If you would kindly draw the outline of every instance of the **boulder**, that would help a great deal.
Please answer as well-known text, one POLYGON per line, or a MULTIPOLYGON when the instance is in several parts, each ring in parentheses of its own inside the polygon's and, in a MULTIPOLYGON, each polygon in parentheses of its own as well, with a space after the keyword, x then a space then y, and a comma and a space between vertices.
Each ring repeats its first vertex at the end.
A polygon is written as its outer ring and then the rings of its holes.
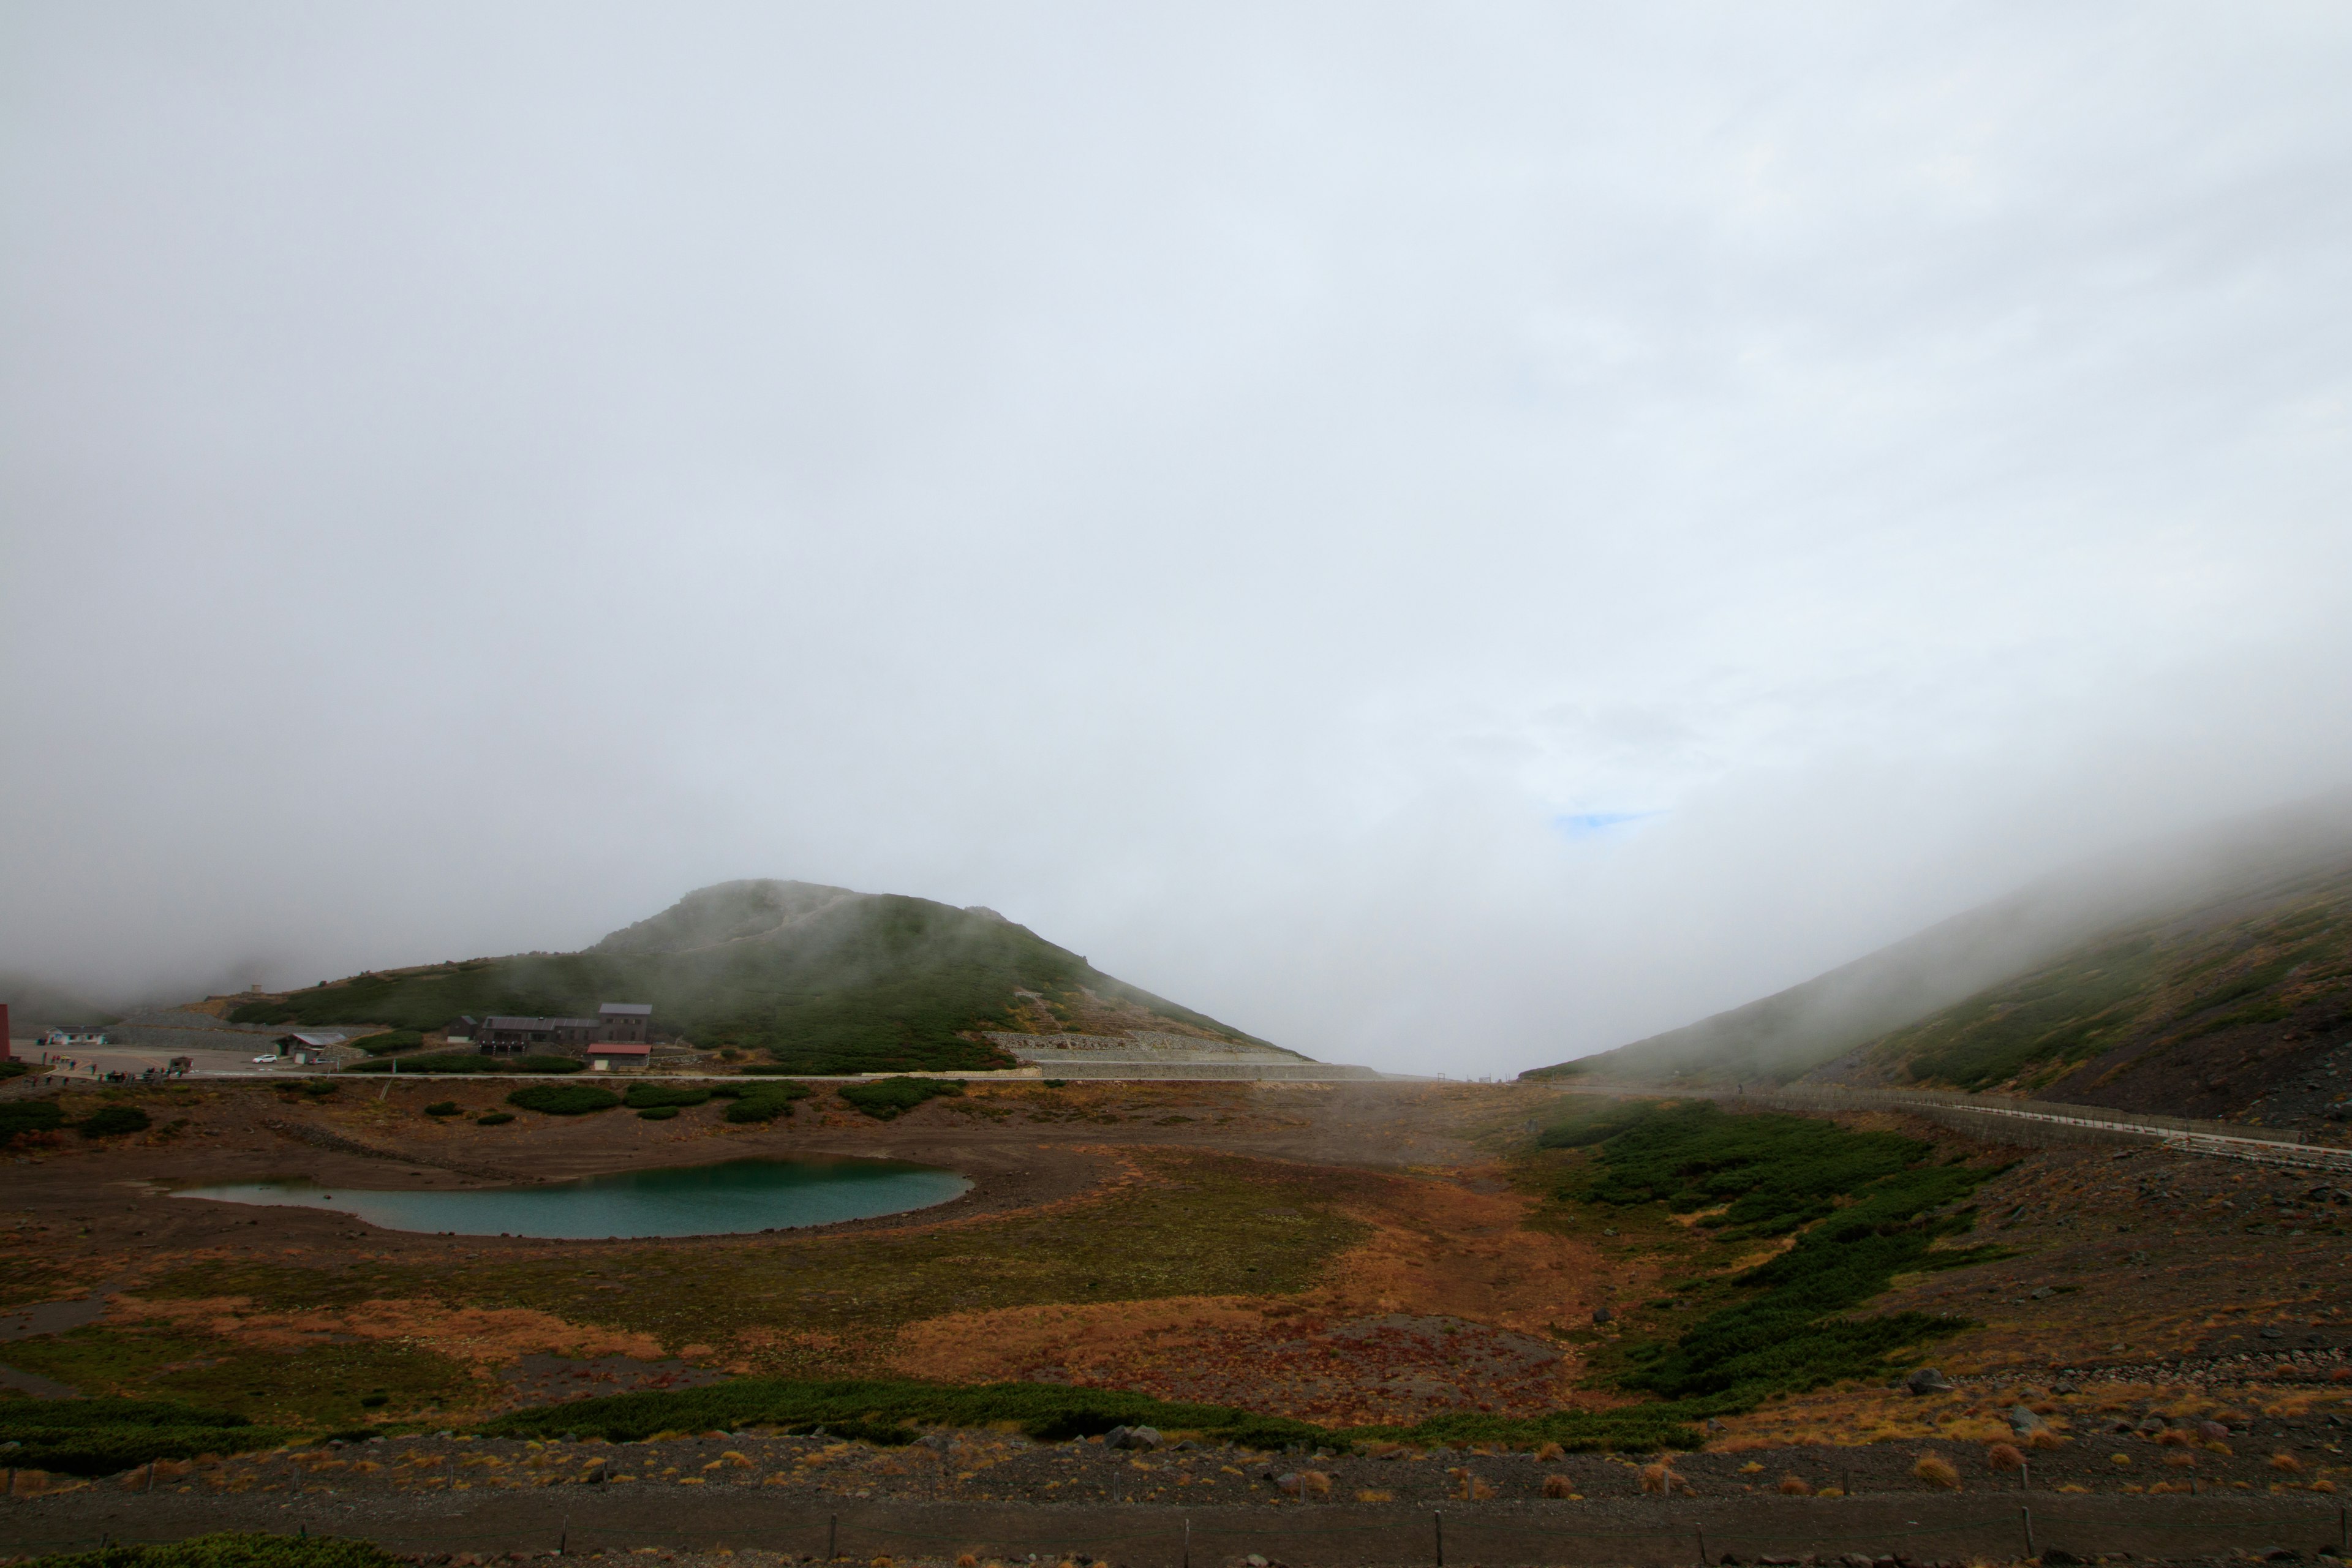
POLYGON ((2024 1436, 2047 1428, 2047 1424, 2042 1417, 2022 1404, 2011 1407, 2005 1415, 2014 1433, 2024 1436))
POLYGON ((1117 1427, 1106 1438, 1106 1447, 1121 1449, 1153 1450, 1162 1446, 1164 1439, 1159 1430, 1148 1426, 1117 1427))
POLYGON ((1957 1386, 1935 1367, 1922 1366, 1913 1371, 1904 1381, 1903 1387, 1916 1397, 1950 1391, 1957 1386))

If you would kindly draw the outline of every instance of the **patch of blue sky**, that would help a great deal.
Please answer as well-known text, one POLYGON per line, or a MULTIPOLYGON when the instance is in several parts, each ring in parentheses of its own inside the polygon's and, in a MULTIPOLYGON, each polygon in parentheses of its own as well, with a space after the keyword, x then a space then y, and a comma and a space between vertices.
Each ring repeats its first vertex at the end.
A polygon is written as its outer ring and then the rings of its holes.
POLYGON ((1552 817, 1551 825, 1556 831, 1570 841, 1581 841, 1623 834, 1636 824, 1665 815, 1661 808, 1630 811, 1605 811, 1562 814, 1552 817))

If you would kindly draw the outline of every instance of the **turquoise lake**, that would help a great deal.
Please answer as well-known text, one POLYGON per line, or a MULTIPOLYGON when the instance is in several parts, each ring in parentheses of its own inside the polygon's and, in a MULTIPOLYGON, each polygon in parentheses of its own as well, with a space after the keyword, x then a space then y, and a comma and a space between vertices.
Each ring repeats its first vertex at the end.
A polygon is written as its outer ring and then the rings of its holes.
POLYGON ((892 1161, 745 1159, 702 1166, 658 1169, 523 1186, 453 1191, 384 1191, 289 1181, 226 1184, 181 1189, 173 1196, 270 1206, 300 1206, 341 1211, 383 1229, 427 1233, 574 1239, 619 1239, 752 1233, 897 1214, 947 1202, 971 1189, 971 1182, 954 1172, 892 1161))

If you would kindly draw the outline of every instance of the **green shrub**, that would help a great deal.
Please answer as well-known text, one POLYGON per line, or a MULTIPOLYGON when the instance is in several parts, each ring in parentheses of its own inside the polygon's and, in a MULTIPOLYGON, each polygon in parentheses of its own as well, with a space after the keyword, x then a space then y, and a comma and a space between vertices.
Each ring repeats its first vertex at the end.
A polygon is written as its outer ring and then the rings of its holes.
POLYGON ((640 1110, 635 1113, 640 1120, 656 1121, 673 1119, 679 1115, 679 1108, 674 1105, 661 1105, 640 1110))
POLYGON ((109 1545, 96 1550, 20 1559, 20 1568, 400 1568, 404 1560, 391 1556, 371 1542, 347 1539, 224 1531, 166 1543, 109 1545))
POLYGON ((8 1450, 8 1464, 87 1477, 114 1474, 155 1458, 187 1458, 208 1452, 228 1453, 274 1446, 289 1434, 251 1426, 245 1416, 159 1401, 100 1398, 0 1401, 0 1442, 20 1445, 8 1450))
POLYGON ((448 1052, 374 1059, 341 1069, 346 1073, 374 1074, 395 1072, 403 1076, 417 1073, 444 1074, 541 1074, 579 1072, 585 1064, 572 1058, 555 1056, 529 1056, 519 1058, 488 1057, 470 1052, 448 1052))
POLYGON ((671 1430, 735 1429, 749 1426, 821 1426, 838 1435, 888 1434, 867 1440, 891 1441, 910 1424, 973 1427, 1010 1423, 1042 1441, 1096 1435, 1122 1425, 1149 1424, 1165 1430, 1191 1431, 1255 1447, 1328 1440, 1330 1432, 1307 1423, 1213 1405, 1169 1402, 1132 1392, 1024 1383, 962 1385, 898 1380, 828 1382, 743 1378, 696 1388, 622 1394, 536 1407, 498 1417, 480 1429, 487 1436, 529 1437, 572 1432, 625 1442, 671 1430))
POLYGON ((97 1110, 77 1125, 77 1130, 82 1138, 92 1139, 139 1132, 150 1128, 151 1120, 143 1110, 130 1106, 110 1105, 97 1110))
POLYGON ((412 1029, 396 1029, 371 1034, 352 1042, 357 1048, 371 1056, 379 1056, 415 1048, 423 1043, 423 1031, 412 1029))
POLYGON ((909 1077, 897 1077, 864 1083, 843 1085, 837 1090, 840 1098, 868 1116, 883 1120, 891 1120, 937 1096, 961 1096, 965 1091, 959 1081, 909 1077))
POLYGON ((1843 1378, 1884 1375, 1889 1353, 1968 1326, 1965 1320, 1907 1312, 1866 1318, 1849 1315, 1902 1274, 1982 1261, 1988 1248, 1936 1248, 1938 1239, 1968 1231, 1970 1216, 1948 1212, 1996 1171, 1927 1163, 1932 1145, 1889 1132, 1853 1132, 1829 1121, 1775 1114, 1729 1114, 1705 1101, 1665 1107, 1644 1105, 1598 1146, 1599 1171, 1583 1200, 1623 1208, 1658 1202, 1675 1214, 1720 1207, 1701 1224, 1737 1240, 1799 1233, 1789 1249, 1729 1280, 1738 1296, 1668 1342, 1633 1346, 1615 1379, 1622 1386, 1674 1399, 1709 1401, 1707 1413, 1747 1407, 1770 1392, 1808 1390, 1843 1378))
POLYGON ((738 1123, 757 1123, 793 1114, 793 1102, 810 1097, 811 1089, 804 1084, 789 1080, 769 1080, 748 1084, 725 1084, 711 1086, 711 1095, 734 1100, 726 1112, 726 1120, 738 1123))
POLYGON ((621 1097, 593 1084, 529 1085, 507 1095, 508 1102, 520 1108, 552 1115, 579 1115, 608 1110, 621 1105, 621 1097))
POLYGON ((0 1102, 0 1148, 5 1148, 19 1135, 55 1131, 64 1123, 63 1113, 57 1100, 53 1098, 0 1102))
POLYGON ((439 1118, 458 1115, 461 1109, 457 1102, 451 1100, 442 1100, 426 1105, 424 1109, 424 1113, 430 1117, 439 1118))
POLYGON ((675 1085, 639 1081, 629 1086, 624 1102, 631 1108, 642 1110, 659 1107, 686 1108, 701 1105, 712 1098, 713 1090, 708 1087, 675 1085))
POLYGON ((492 1126, 502 1125, 512 1121, 516 1119, 511 1113, 493 1110, 476 1118, 476 1124, 481 1126, 492 1126))
POLYGON ((11 1059, 0 1062, 0 1083, 31 1073, 34 1069, 33 1065, 20 1060, 11 1059))

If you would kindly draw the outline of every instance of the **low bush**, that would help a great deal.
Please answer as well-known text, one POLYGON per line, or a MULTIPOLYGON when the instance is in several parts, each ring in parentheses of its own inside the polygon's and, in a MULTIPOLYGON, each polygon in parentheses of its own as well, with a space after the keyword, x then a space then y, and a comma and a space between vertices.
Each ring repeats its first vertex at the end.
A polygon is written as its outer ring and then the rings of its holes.
POLYGON ((712 1087, 712 1094, 733 1100, 726 1113, 726 1120, 738 1123, 762 1122, 793 1113, 793 1102, 810 1097, 808 1086, 795 1081, 781 1080, 749 1086, 723 1085, 712 1087))
POLYGON ((17 1136, 55 1131, 64 1124, 63 1114, 55 1098, 0 1102, 0 1148, 6 1148, 17 1136))
POLYGON ((2012 1445, 2004 1443, 1995 1443, 1986 1450, 1987 1464, 1994 1470, 2006 1473, 2013 1473, 2021 1469, 2025 1462, 2023 1453, 2012 1445))
POLYGON ((481 1126, 496 1126, 512 1122, 516 1119, 511 1113, 493 1110, 477 1118, 476 1124, 481 1126))
POLYGON ((713 1089, 703 1086, 672 1085, 642 1081, 631 1084, 625 1093, 625 1103, 634 1109, 644 1110, 653 1108, 689 1108, 704 1104, 712 1098, 713 1089))
POLYGON ((371 1074, 385 1073, 476 1074, 521 1073, 526 1074, 573 1073, 583 1069, 583 1061, 562 1056, 489 1057, 469 1052, 447 1052, 412 1056, 393 1056, 356 1064, 340 1070, 346 1073, 371 1074))
POLYGON ((89 1551, 20 1559, 20 1568, 400 1568, 405 1560, 390 1556, 372 1542, 347 1539, 224 1531, 165 1543, 109 1545, 89 1551))
POLYGON ((620 1096, 593 1084, 530 1085, 509 1093, 508 1103, 544 1114, 567 1116, 591 1113, 618 1107, 622 1102, 620 1096))
POLYGON ((9 1444, 7 1462, 13 1466, 84 1476, 111 1475, 153 1459, 190 1458, 206 1452, 227 1453, 276 1446, 291 1435, 252 1426, 245 1416, 164 1402, 112 1398, 0 1401, 0 1444, 9 1444))
POLYGON ((145 1131, 152 1124, 147 1113, 134 1107, 117 1105, 109 1105, 97 1110, 77 1125, 77 1131, 85 1140, 145 1131))
POLYGON ((33 1064, 13 1059, 0 1061, 0 1083, 31 1073, 34 1069, 33 1064))
POLYGON ((817 1381, 742 1378, 697 1388, 627 1394, 525 1409, 495 1418, 478 1430, 487 1436, 529 1437, 566 1433, 631 1442, 665 1431, 735 1430, 751 1426, 821 1426, 836 1435, 894 1434, 914 1425, 961 1426, 1013 1425, 1038 1440, 1055 1441, 1105 1433, 1118 1426, 1150 1425, 1165 1431, 1191 1431, 1250 1447, 1272 1448, 1294 1442, 1326 1442, 1333 1435, 1308 1423, 1213 1405, 1168 1402, 1131 1392, 1039 1384, 944 1384, 907 1380, 817 1381))
POLYGON ((912 1077, 894 1077, 863 1083, 842 1085, 837 1091, 840 1098, 866 1115, 882 1120, 891 1120, 937 1096, 961 1096, 965 1091, 960 1081, 912 1077))
POLYGON ((679 1108, 675 1105, 658 1105, 640 1110, 635 1113, 640 1120, 656 1121, 673 1119, 679 1115, 679 1108))
POLYGON ((426 1105, 424 1109, 424 1114, 436 1118, 454 1116, 459 1114, 461 1109, 457 1102, 451 1100, 441 1100, 426 1105))
POLYGON ((1842 1379, 1883 1376, 1890 1353, 1968 1326, 1965 1320, 1913 1312, 1849 1317, 1898 1275, 1983 1262, 1989 1249, 1938 1247, 1973 1224, 1961 1204, 1995 1170, 1927 1163, 1934 1149, 1925 1142, 1888 1132, 1853 1132, 1830 1121, 1777 1114, 1731 1114, 1700 1101, 1673 1106, 1603 1107, 1556 1126, 1545 1140, 1563 1148, 1600 1139, 1584 1202, 1625 1208, 1661 1203, 1672 1214, 1719 1208, 1698 1225, 1745 1241, 1799 1233, 1790 1248, 1729 1280, 1739 1295, 1668 1342, 1628 1349, 1615 1381, 1627 1389, 1707 1405, 1706 1415, 1748 1406, 1769 1392, 1810 1390, 1842 1379))
POLYGON ((371 1056, 380 1056, 415 1048, 423 1043, 423 1032, 412 1029, 397 1029, 368 1035, 352 1042, 357 1048, 371 1056))

